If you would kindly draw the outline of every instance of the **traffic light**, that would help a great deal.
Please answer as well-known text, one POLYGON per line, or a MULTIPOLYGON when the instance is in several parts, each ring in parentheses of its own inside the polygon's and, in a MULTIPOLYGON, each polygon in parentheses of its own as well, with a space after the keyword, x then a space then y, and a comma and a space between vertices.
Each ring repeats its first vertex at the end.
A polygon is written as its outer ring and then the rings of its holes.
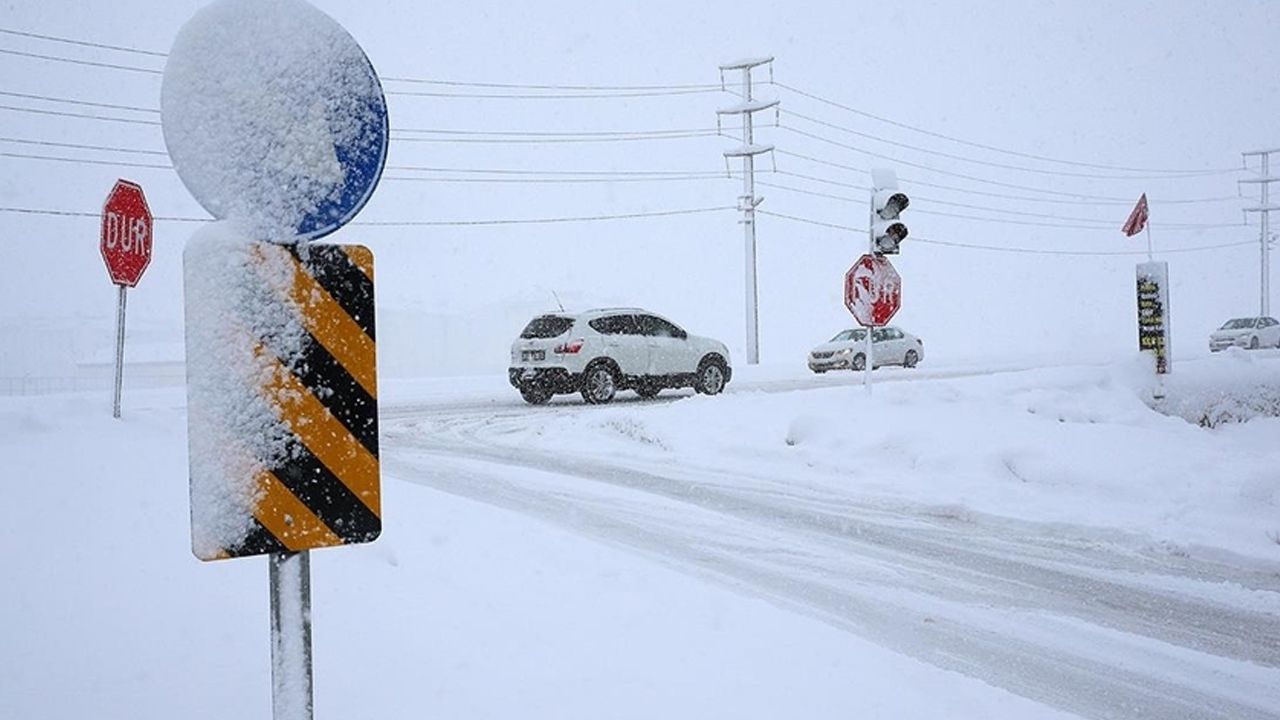
POLYGON ((884 169, 872 170, 873 187, 871 193, 870 235, 872 252, 878 255, 899 254, 899 243, 908 236, 908 228, 899 218, 902 211, 910 205, 908 195, 899 191, 895 171, 884 169))

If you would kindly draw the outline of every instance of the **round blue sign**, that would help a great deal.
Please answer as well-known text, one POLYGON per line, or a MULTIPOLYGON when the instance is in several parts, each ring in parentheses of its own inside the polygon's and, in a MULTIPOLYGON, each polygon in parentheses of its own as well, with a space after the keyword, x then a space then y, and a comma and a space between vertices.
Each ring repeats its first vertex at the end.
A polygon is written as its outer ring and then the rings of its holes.
POLYGON ((229 221, 254 239, 288 243, 315 239, 333 232, 352 219, 371 197, 385 164, 389 139, 387 105, 377 74, 356 41, 332 19, 302 0, 217 0, 199 11, 179 32, 165 67, 161 102, 164 139, 178 175, 197 201, 216 218, 229 221))

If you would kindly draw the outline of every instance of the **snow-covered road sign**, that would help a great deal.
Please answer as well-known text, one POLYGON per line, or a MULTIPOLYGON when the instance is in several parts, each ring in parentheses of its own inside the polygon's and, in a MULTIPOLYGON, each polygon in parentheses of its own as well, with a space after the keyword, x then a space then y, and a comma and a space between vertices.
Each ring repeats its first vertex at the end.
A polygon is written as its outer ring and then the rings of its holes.
POLYGON ((377 539, 381 529, 373 263, 371 251, 361 246, 317 245, 285 246, 247 241, 231 242, 196 238, 184 256, 189 374, 192 379, 188 389, 193 551, 202 561, 367 542, 377 539))
POLYGON ((845 274, 844 296, 845 306, 863 327, 880 327, 886 325, 901 307, 901 278, 887 258, 870 254, 863 254, 845 274))
POLYGON ((197 201, 216 219, 232 221, 244 235, 277 243, 318 239, 340 228, 361 210, 377 187, 387 155, 389 136, 387 106, 379 78, 363 50, 338 23, 301 0, 222 0, 206 5, 179 33, 166 63, 161 93, 162 124, 165 142, 179 177, 197 201))
POLYGON ((153 218, 140 185, 120 178, 115 184, 104 204, 101 221, 100 251, 106 265, 112 282, 117 285, 135 287, 151 261, 153 240, 153 218))

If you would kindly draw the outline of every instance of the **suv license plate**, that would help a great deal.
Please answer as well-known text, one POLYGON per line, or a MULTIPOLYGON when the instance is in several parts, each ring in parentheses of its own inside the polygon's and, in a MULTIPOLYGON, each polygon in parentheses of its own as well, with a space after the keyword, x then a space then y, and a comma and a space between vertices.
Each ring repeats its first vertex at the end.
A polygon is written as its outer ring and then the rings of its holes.
POLYGON ((521 354, 522 361, 540 361, 545 360, 545 350, 524 350, 521 354))

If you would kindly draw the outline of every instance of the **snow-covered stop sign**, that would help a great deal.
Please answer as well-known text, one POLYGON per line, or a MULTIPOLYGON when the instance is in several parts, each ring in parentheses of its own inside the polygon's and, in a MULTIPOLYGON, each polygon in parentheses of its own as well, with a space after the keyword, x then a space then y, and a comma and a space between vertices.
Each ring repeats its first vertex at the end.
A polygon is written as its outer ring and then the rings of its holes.
POLYGON ((863 327, 880 327, 886 325, 901 307, 901 278, 887 258, 864 253, 845 274, 844 297, 845 305, 863 327))
POLYGON ((135 287, 152 259, 153 219, 141 186, 123 179, 117 181, 104 204, 101 220, 100 251, 112 281, 115 285, 135 287))

